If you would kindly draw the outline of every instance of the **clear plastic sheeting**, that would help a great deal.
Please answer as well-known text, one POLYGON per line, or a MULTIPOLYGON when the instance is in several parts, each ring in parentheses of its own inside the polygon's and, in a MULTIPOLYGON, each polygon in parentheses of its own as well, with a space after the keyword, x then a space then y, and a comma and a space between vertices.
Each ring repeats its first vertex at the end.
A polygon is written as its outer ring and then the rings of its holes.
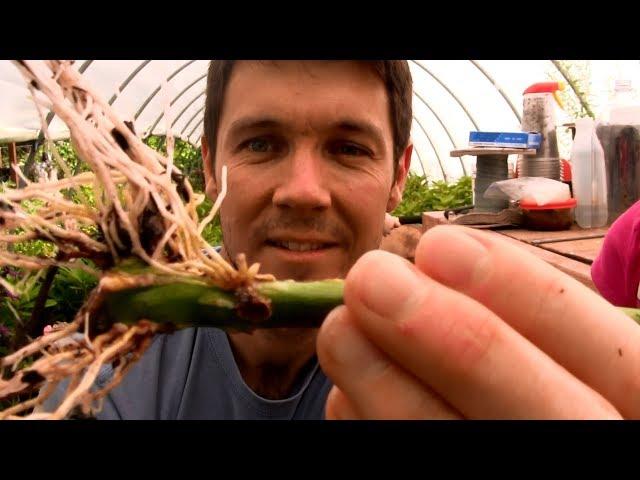
MULTIPOLYGON (((499 131, 519 131, 522 109, 522 93, 526 87, 535 82, 564 79, 555 62, 547 60, 533 61, 411 60, 410 66, 414 81, 414 120, 411 131, 415 147, 412 162, 412 170, 433 180, 444 179, 451 181, 472 172, 475 159, 469 156, 458 158, 449 156, 452 149, 466 148, 470 130, 499 131)), ((175 136, 198 146, 203 128, 204 98, 208 60, 77 60, 73 67, 80 70, 122 117, 133 121, 139 135, 163 134, 170 128, 175 136), (169 115, 165 116, 167 104, 169 115)), ((40 135, 40 121, 29 92, 17 69, 6 59, 0 62, 0 143, 29 141, 40 135)), ((588 63, 590 99, 596 110, 607 101, 611 82, 616 78, 631 79, 636 89, 640 86, 638 61, 592 61, 588 63)), ((68 138, 68 131, 60 120, 51 115, 49 130, 53 139, 68 138)), ((560 113, 559 123, 574 120, 570 113, 560 113)), ((580 103, 570 85, 566 90, 580 103)))

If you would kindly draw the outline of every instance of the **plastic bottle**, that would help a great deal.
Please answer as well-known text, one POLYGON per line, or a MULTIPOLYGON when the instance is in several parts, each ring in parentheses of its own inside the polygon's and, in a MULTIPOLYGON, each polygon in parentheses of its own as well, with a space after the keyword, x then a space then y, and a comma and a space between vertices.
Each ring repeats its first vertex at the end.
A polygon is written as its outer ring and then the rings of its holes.
POLYGON ((575 213, 576 223, 583 228, 592 228, 606 226, 608 218, 607 197, 607 182, 604 152, 596 133, 594 121, 590 118, 581 118, 576 120, 576 133, 573 143, 571 154, 572 184, 573 194, 577 201, 575 213))
POLYGON ((556 130, 556 104, 562 109, 562 104, 558 95, 564 88, 564 84, 560 82, 540 82, 530 85, 523 93, 523 114, 521 126, 522 131, 540 133, 542 137, 540 145, 534 155, 519 155, 518 164, 519 174, 525 176, 547 177, 556 180, 560 180, 560 162, 556 130))
POLYGON ((605 116, 608 116, 607 120, 610 125, 640 125, 640 106, 634 98, 632 83, 630 80, 616 80, 615 83, 613 96, 608 106, 605 116))

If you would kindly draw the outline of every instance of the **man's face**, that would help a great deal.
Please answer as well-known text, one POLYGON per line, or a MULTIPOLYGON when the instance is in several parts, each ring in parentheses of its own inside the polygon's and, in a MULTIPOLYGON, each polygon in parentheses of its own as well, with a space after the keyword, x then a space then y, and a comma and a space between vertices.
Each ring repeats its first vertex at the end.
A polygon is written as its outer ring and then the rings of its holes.
POLYGON ((382 81, 365 65, 354 62, 239 62, 234 66, 225 96, 219 126, 215 156, 215 179, 212 170, 214 159, 203 140, 203 152, 208 195, 215 196, 221 187, 221 168, 227 166, 227 193, 220 212, 225 248, 233 261, 238 253, 246 253, 248 263, 260 262, 262 273, 271 273, 279 279, 309 280, 344 277, 356 260, 367 251, 378 248, 382 237, 385 214, 397 206, 408 167, 411 148, 407 149, 394 180, 393 158, 393 138, 387 94, 382 81))

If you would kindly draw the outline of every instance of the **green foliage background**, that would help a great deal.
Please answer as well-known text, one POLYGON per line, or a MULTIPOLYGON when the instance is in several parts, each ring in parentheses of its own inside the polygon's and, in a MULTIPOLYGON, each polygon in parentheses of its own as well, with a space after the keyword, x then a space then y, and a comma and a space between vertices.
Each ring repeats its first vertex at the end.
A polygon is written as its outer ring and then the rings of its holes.
POLYGON ((392 213, 396 216, 405 216, 418 215, 426 211, 435 211, 449 209, 471 205, 472 201, 472 186, 471 177, 467 176, 462 177, 455 182, 449 183, 441 180, 430 182, 423 176, 418 175, 411 172, 408 177, 403 195, 403 199, 399 206, 392 213))

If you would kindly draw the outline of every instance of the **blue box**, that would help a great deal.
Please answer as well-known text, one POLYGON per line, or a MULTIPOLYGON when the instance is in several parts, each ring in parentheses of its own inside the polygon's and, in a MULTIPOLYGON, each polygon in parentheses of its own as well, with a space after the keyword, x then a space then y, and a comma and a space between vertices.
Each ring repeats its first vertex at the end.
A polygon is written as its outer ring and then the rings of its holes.
POLYGON ((519 148, 526 149, 531 148, 535 149, 539 148, 541 141, 541 134, 536 132, 489 132, 471 131, 469 135, 469 146, 503 147, 508 148, 519 148))

